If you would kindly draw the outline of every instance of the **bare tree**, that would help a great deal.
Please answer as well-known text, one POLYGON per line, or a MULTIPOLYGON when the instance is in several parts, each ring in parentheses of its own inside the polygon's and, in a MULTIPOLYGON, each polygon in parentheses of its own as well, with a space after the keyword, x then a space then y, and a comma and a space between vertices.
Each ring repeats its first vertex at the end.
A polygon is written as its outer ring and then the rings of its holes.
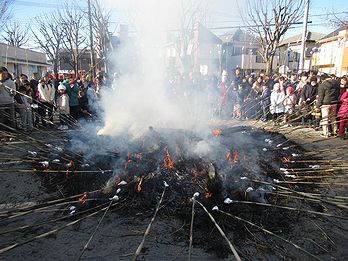
POLYGON ((81 56, 84 54, 88 46, 87 43, 87 22, 85 12, 78 6, 76 2, 73 2, 73 5, 66 2, 65 7, 60 13, 59 17, 59 21, 61 25, 61 30, 65 31, 64 32, 63 44, 70 56, 69 62, 74 70, 76 76, 78 76, 79 70, 79 64, 81 56))
POLYGON ((304 9, 304 0, 275 0, 271 1, 257 0, 248 0, 247 3, 246 18, 245 23, 249 26, 249 30, 256 35, 258 41, 261 47, 259 53, 266 65, 266 72, 267 74, 271 73, 273 65, 273 61, 281 40, 291 25, 299 21, 303 17, 304 9))
MULTIPOLYGON (((93 0, 92 3, 91 14, 93 30, 93 34, 95 41, 95 48, 98 60, 96 64, 100 70, 103 64, 106 73, 108 70, 108 55, 110 50, 112 51, 113 47, 110 38, 111 34, 109 31, 109 24, 111 13, 110 11, 103 11, 100 4, 99 0, 93 0)), ((90 50, 93 51, 95 50, 90 50)))
POLYGON ((24 27, 23 27, 19 24, 16 22, 12 22, 7 24, 6 24, 4 29, 2 30, 4 31, 2 35, 3 38, 8 45, 11 45, 16 47, 20 47, 26 44, 29 40, 27 32, 28 32, 28 25, 24 25, 24 27))
POLYGON ((65 33, 62 29, 62 27, 58 18, 59 14, 56 12, 37 17, 36 16, 35 20, 38 25, 37 28, 32 28, 31 31, 33 35, 34 40, 38 45, 47 55, 49 59, 53 65, 53 71, 57 80, 58 76, 59 56, 59 52, 62 46, 63 38, 65 33))
MULTIPOLYGON (((14 2, 14 0, 0 0, 0 22, 2 25, 6 24, 7 20, 11 18, 11 7, 14 2)), ((1 31, 2 27, 0 27, 0 31, 1 31)))
MULTIPOLYGON (((340 15, 333 14, 333 17, 329 19, 329 22, 332 27, 336 29, 343 27, 348 27, 348 17, 347 15, 343 16, 338 16, 340 15)), ((328 15, 329 17, 329 14, 328 15)))

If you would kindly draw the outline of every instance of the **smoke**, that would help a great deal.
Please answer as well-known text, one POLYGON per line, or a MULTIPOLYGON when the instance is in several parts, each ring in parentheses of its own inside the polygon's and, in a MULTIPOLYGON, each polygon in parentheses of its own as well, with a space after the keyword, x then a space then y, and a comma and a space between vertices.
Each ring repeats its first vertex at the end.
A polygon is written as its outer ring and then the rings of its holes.
POLYGON ((168 83, 165 79, 165 60, 168 29, 178 28, 179 19, 181 19, 180 4, 175 0, 165 1, 148 0, 144 1, 109 1, 109 6, 125 10, 132 15, 129 19, 133 25, 128 30, 135 30, 135 35, 127 40, 121 39, 121 46, 116 51, 113 61, 120 72, 120 77, 114 85, 115 88, 102 90, 102 101, 104 126, 98 131, 98 135, 105 135, 116 136, 129 130, 136 138, 140 136, 151 126, 157 128, 203 129, 208 122, 210 117, 206 102, 207 93, 203 90, 195 91, 194 95, 188 96, 187 93, 191 90, 183 90, 183 95, 178 99, 174 97, 168 83))

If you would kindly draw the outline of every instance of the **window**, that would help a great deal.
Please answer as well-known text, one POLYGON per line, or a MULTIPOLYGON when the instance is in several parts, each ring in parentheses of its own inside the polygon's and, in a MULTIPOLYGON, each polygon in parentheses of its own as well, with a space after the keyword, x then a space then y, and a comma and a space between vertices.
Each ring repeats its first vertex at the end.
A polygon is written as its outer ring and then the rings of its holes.
POLYGON ((263 63, 262 57, 260 55, 256 55, 256 63, 263 63))

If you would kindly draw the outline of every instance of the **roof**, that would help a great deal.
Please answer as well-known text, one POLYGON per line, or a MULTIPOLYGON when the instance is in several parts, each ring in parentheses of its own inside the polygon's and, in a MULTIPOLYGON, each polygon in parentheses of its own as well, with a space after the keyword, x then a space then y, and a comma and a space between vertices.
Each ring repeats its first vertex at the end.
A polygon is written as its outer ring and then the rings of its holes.
POLYGON ((319 40, 323 40, 328 39, 333 37, 338 36, 340 31, 348 29, 348 25, 344 25, 340 27, 334 31, 326 35, 319 39, 319 40))
MULTIPOLYGON (((280 46, 291 44, 301 43, 302 39, 302 34, 300 34, 284 39, 280 44, 280 46)), ((325 35, 320 33, 314 32, 312 32, 308 31, 307 33, 306 42, 315 42, 322 38, 325 35)))
POLYGON ((255 42, 256 40, 256 38, 250 33, 239 28, 238 28, 231 30, 220 36, 220 39, 225 43, 237 41, 242 42, 255 42))
POLYGON ((218 37, 207 28, 201 24, 199 23, 195 25, 195 30, 199 30, 198 31, 199 42, 204 43, 208 43, 221 44, 222 42, 220 38, 218 37))

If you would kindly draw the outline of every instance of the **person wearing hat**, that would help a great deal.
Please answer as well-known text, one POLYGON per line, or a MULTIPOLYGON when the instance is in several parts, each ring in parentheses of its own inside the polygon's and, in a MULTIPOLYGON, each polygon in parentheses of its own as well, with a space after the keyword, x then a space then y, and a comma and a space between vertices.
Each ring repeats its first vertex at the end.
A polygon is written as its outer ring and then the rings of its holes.
POLYGON ((296 103, 296 96, 294 93, 294 87, 290 86, 289 85, 286 89, 286 93, 285 97, 283 101, 285 115, 284 113, 284 124, 290 125, 291 127, 291 117, 294 112, 295 107, 296 103))
POLYGON ((330 136, 329 129, 329 125, 330 123, 334 135, 336 135, 337 129, 336 118, 338 98, 339 96, 339 83, 334 79, 332 79, 326 74, 321 75, 322 82, 318 88, 318 100, 317 107, 321 109, 322 119, 321 123, 323 130, 323 132, 321 136, 326 138, 330 136))
POLYGON ((10 127, 14 128, 16 127, 15 116, 14 97, 16 88, 14 83, 11 79, 10 75, 6 67, 0 67, 0 123, 9 125, 10 127))
POLYGON ((69 100, 69 96, 66 92, 66 86, 61 82, 58 87, 57 110, 58 109, 60 120, 60 126, 56 129, 61 130, 67 130, 68 128, 68 123, 67 121, 69 117, 70 111, 69 100))

